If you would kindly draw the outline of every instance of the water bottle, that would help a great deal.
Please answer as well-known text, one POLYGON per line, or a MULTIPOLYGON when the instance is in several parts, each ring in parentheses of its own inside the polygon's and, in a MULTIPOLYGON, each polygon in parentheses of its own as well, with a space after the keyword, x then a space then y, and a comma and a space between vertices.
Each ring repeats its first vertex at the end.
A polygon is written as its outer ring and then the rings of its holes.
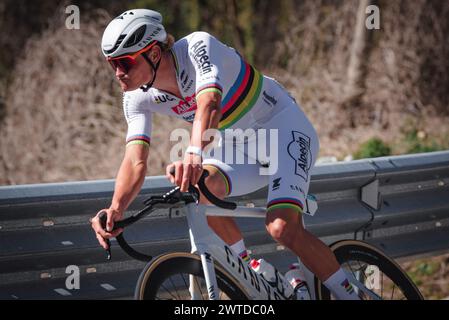
POLYGON ((264 277, 264 279, 268 281, 271 285, 278 288, 284 294, 286 298, 290 298, 294 293, 294 291, 290 283, 274 268, 275 267, 263 259, 256 260, 255 258, 250 261, 250 265, 253 270, 264 277), (282 288, 279 288, 278 285, 282 285, 282 288))
POLYGON ((298 263, 295 263, 290 266, 290 270, 285 274, 285 278, 290 284, 293 288, 298 300, 310 300, 310 296, 305 279, 304 273, 303 272, 298 263))
POLYGON ((276 271, 274 267, 269 263, 263 259, 255 260, 257 259, 252 259, 250 263, 250 265, 254 271, 263 276, 265 280, 266 280, 271 284, 275 284, 276 282, 276 271))

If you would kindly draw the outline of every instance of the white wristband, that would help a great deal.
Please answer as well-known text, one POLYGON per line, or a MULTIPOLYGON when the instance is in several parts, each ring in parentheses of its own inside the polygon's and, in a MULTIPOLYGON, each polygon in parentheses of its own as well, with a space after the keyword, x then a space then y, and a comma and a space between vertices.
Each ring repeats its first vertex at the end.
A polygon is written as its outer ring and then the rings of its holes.
POLYGON ((202 149, 198 147, 194 146, 188 146, 188 149, 187 147, 186 153, 194 154, 202 157, 203 155, 202 149))

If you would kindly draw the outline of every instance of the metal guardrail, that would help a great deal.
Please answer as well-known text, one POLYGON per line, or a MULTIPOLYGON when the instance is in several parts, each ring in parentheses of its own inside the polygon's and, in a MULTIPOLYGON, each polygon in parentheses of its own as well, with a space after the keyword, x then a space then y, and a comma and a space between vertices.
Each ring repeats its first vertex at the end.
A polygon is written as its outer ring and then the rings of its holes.
MULTIPOLYGON (((104 252, 98 245, 88 221, 98 210, 109 205, 114 186, 113 180, 0 187, 0 299, 95 299, 126 298, 132 296, 134 286, 143 264, 131 260, 113 243, 113 262, 106 262, 104 252), (65 269, 70 265, 78 266, 81 274, 80 290, 68 290, 65 283, 68 276, 65 269)), ((315 166, 313 170, 310 192, 318 198, 319 208, 314 217, 304 217, 308 229, 328 243, 345 238, 362 239, 379 247, 395 258, 443 252, 449 250, 449 151, 422 154, 380 158, 315 166)), ((157 212, 124 232, 127 240, 141 250, 156 255, 170 251, 189 250, 187 225, 182 210, 176 209, 157 212)), ((264 220, 241 218, 236 220, 245 235, 245 242, 255 256, 262 255, 273 263, 282 271, 291 260, 292 256, 274 243, 265 231, 264 220)), ((130 211, 141 208, 142 200, 151 195, 166 192, 172 187, 164 177, 147 177, 139 196, 130 207, 130 211)), ((254 193, 233 199, 241 204, 252 203, 264 206, 267 190, 264 188, 254 193)))

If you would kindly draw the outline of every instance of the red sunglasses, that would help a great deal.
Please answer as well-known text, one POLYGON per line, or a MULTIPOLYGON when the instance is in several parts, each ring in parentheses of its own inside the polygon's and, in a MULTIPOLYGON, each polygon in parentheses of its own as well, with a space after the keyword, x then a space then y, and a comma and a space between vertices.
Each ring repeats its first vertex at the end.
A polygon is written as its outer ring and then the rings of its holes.
POLYGON ((107 60, 115 72, 118 67, 122 70, 127 74, 136 63, 136 58, 141 54, 151 49, 157 42, 158 41, 154 41, 154 42, 145 48, 142 49, 134 53, 112 58, 108 56, 107 60))

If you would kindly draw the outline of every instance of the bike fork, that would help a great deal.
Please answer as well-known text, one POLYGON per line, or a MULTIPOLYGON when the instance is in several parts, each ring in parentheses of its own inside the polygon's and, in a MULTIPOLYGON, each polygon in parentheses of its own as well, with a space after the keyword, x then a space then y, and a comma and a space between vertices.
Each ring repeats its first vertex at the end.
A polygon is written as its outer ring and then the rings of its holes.
MULTIPOLYGON (((209 300, 219 300, 218 293, 218 288, 217 284, 216 277, 213 260, 208 253, 204 253, 200 255, 203 269, 208 295, 209 300)), ((189 275, 189 290, 192 300, 201 300, 204 298, 201 294, 201 291, 199 287, 198 279, 194 275, 189 275)))
POLYGON ((218 289, 215 271, 213 258, 207 253, 201 253, 201 260, 205 278, 209 297, 210 300, 217 300, 219 299, 218 294, 218 289))

